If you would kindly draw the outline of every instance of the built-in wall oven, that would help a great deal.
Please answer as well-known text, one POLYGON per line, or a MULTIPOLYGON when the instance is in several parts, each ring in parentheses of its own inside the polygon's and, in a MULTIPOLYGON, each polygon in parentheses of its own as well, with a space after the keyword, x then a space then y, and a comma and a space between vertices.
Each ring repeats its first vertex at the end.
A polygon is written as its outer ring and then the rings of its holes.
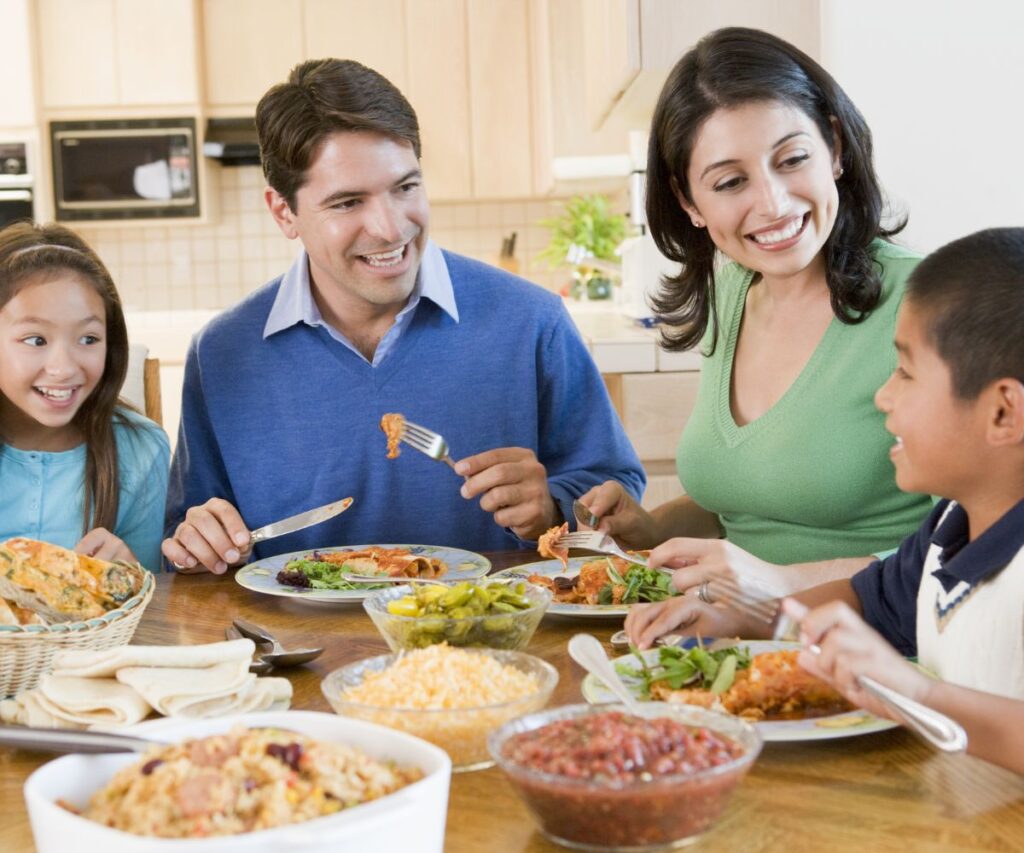
POLYGON ((28 142, 0 142, 0 228, 14 221, 34 218, 34 189, 28 142))
POLYGON ((198 217, 200 213, 195 118, 180 118, 50 122, 55 212, 57 220, 109 220, 198 217))

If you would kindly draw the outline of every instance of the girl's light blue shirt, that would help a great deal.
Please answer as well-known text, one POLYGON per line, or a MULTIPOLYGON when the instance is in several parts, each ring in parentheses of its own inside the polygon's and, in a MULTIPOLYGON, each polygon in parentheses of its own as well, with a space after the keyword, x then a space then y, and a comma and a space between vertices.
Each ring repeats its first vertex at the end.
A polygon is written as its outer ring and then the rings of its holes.
MULTIPOLYGON (((66 451, 50 452, 22 450, 0 445, 0 542, 17 535, 71 548, 83 537, 82 519, 84 492, 85 444, 66 451)), ((121 410, 124 416, 134 427, 115 421, 114 430, 118 448, 120 492, 117 520, 113 533, 123 540, 146 568, 158 572, 161 565, 160 554, 169 465, 169 444, 166 434, 157 424, 138 414, 121 410)))

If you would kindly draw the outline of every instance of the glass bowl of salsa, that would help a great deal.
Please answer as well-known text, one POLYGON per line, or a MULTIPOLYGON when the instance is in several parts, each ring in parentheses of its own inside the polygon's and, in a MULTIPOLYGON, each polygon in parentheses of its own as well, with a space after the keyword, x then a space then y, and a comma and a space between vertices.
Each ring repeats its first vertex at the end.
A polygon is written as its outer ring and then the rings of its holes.
POLYGON ((690 844, 720 818, 734 790, 761 750, 761 738, 753 727, 741 719, 698 707, 664 703, 645 703, 639 716, 629 713, 623 705, 575 705, 558 707, 512 720, 489 735, 490 753, 509 778, 548 838, 565 846, 608 851, 650 851, 690 844))

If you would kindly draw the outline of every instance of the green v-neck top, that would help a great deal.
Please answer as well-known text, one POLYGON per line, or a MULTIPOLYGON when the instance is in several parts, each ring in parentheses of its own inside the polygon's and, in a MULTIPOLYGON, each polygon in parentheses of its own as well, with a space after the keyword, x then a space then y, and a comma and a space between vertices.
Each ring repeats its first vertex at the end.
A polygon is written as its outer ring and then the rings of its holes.
POLYGON ((894 328, 907 277, 921 258, 905 249, 880 240, 873 245, 874 257, 881 267, 882 293, 879 305, 863 322, 850 326, 834 318, 801 373, 773 407, 753 422, 738 427, 732 415, 730 397, 732 366, 746 298, 754 273, 732 262, 721 268, 715 281, 719 324, 716 351, 704 359, 697 401, 677 447, 677 468, 685 492, 704 508, 719 515, 727 539, 763 559, 781 564, 867 555, 894 548, 906 536, 914 532, 933 504, 929 496, 900 492, 888 454, 895 438, 884 429, 884 415, 874 406, 874 394, 895 368, 894 328))

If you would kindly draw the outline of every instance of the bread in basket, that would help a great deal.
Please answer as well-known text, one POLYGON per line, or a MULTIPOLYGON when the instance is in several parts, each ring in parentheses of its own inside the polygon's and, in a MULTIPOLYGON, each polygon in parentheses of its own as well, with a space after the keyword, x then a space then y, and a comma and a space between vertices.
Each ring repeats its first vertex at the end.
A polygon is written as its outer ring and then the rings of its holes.
POLYGON ((140 566, 119 562, 109 562, 78 554, 67 549, 30 539, 14 538, 0 544, 0 601, 7 599, 0 607, 0 698, 34 687, 41 675, 49 670, 52 657, 62 649, 104 649, 129 643, 155 587, 153 576, 140 566))

